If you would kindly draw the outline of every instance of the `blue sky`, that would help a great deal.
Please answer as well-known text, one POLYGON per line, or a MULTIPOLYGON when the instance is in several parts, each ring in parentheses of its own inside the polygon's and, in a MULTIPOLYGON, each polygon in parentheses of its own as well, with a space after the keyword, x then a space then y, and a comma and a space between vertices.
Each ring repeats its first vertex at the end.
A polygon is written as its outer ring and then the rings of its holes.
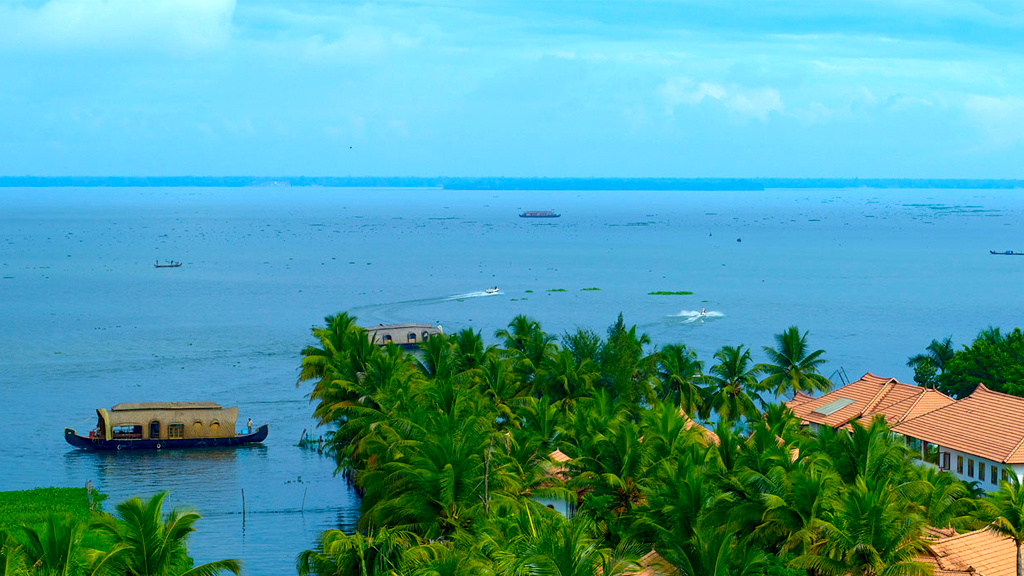
POLYGON ((0 175, 295 175, 777 177, 955 177, 1024 178, 1024 2, 767 0, 417 0, 374 2, 294 0, 0 0, 0 175))

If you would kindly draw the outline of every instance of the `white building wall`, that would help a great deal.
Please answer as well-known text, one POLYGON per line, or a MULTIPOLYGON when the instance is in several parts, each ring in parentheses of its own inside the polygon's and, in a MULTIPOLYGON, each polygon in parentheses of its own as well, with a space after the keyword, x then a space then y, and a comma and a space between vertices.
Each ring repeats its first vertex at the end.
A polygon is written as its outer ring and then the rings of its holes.
POLYGON ((986 491, 991 492, 997 490, 1001 481, 1003 467, 1016 474, 1018 478, 1024 478, 1024 465, 1005 465, 969 454, 943 447, 939 447, 939 458, 940 468, 944 468, 945 458, 944 454, 949 454, 949 472, 965 482, 978 482, 979 487, 986 491), (979 468, 982 464, 986 467, 984 481, 979 479, 979 468), (962 468, 958 473, 958 456, 964 460, 962 468), (996 468, 997 475, 994 482, 991 476, 992 466, 996 468), (969 475, 970 468, 970 461, 973 461, 973 475, 969 475))

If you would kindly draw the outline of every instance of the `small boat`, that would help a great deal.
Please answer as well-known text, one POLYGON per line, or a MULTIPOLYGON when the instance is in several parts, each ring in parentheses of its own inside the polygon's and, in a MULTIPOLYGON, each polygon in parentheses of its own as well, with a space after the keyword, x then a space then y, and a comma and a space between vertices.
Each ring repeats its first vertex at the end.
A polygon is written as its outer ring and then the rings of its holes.
POLYGON ((1016 252, 1011 250, 1001 251, 990 250, 990 255, 1015 255, 1024 256, 1024 252, 1016 252))
POLYGON ((495 294, 499 292, 499 288, 495 286, 496 287, 487 288, 484 292, 487 294, 495 294))
POLYGON ((155 268, 168 268, 181 267, 183 263, 172 260, 169 262, 164 264, 160 264, 160 262, 156 260, 155 268))
POLYGON ((97 409, 98 420, 96 428, 90 431, 88 436, 81 436, 73 429, 65 428, 64 435, 67 442, 77 448, 97 450, 154 450, 180 448, 225 447, 264 441, 270 429, 266 423, 255 429, 248 429, 236 434, 235 427, 238 411, 237 407, 223 408, 214 402, 150 402, 146 403, 124 403, 116 405, 109 409, 97 409))
POLYGON ((557 218, 561 215, 552 211, 525 211, 519 215, 522 218, 557 218))

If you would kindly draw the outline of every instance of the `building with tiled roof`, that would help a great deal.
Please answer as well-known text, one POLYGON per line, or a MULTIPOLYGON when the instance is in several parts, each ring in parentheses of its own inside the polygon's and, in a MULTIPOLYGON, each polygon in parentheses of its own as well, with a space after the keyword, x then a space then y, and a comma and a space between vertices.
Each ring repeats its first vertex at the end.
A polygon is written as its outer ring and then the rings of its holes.
POLYGON ((1011 576, 1016 574, 1016 548, 1012 540, 983 529, 977 531, 940 538, 928 544, 926 553, 918 558, 932 567, 932 576, 1011 576))
POLYGON ((934 454, 935 457, 926 459, 968 482, 977 482, 984 490, 997 490, 1000 479, 1006 479, 1011 472, 1024 479, 1024 398, 995 392, 980 384, 972 394, 953 403, 892 426, 892 432, 905 436, 911 448, 920 449, 923 455, 934 454))
POLYGON ((848 427, 851 422, 858 420, 870 421, 875 415, 881 415, 891 425, 910 419, 954 402, 953 399, 938 391, 900 382, 893 378, 880 377, 868 372, 858 380, 817 398, 799 393, 786 404, 802 422, 813 430, 823 426, 834 428, 848 427))

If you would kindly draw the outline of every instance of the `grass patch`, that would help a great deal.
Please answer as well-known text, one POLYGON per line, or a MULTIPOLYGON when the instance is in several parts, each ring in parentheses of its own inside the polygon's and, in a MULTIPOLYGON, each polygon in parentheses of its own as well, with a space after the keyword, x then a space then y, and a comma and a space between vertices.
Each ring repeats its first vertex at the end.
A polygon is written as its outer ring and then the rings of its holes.
POLYGON ((656 295, 660 296, 669 295, 691 295, 694 293, 690 291, 653 291, 648 293, 648 295, 656 295))
POLYGON ((547 292, 566 292, 567 290, 563 288, 558 288, 554 289, 548 289, 547 292))
POLYGON ((580 290, 582 291, 599 291, 602 289, 595 287, 588 287, 590 288, 584 288, 580 290))
MULTIPOLYGON (((0 530, 6 529, 23 524, 32 525, 40 523, 51 514, 56 514, 88 521, 90 516, 89 499, 85 488, 40 488, 31 490, 0 492, 0 530)), ((106 497, 94 489, 93 498, 98 504, 106 497)))

